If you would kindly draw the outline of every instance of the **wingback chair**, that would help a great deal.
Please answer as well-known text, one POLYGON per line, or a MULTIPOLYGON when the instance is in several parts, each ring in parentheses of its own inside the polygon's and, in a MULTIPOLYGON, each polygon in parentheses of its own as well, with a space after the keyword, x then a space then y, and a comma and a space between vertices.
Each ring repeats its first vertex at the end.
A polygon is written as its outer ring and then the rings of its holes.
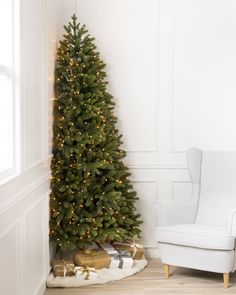
POLYGON ((177 203, 173 201, 159 201, 155 203, 155 208, 157 220, 156 235, 161 258, 163 264, 166 277, 169 277, 169 265, 172 265, 219 273, 223 273, 224 287, 229 287, 229 274, 235 270, 236 266, 236 252, 235 248, 236 226, 236 152, 206 151, 190 148, 187 154, 188 171, 192 182, 192 195, 191 202, 185 203, 177 203))

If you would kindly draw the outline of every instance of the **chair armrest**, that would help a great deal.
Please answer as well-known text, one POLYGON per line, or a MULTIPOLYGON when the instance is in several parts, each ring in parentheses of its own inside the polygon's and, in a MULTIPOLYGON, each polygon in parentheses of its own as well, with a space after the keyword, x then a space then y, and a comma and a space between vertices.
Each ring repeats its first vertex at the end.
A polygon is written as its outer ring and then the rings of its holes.
POLYGON ((229 220, 228 227, 228 234, 232 236, 236 237, 236 208, 232 210, 229 220))
POLYGON ((154 203, 154 209, 155 209, 157 225, 160 226, 168 226, 178 224, 190 224, 195 222, 196 215, 197 211, 197 203, 195 202, 183 203, 179 203, 172 201, 166 201, 162 200, 164 201, 158 201, 154 203))

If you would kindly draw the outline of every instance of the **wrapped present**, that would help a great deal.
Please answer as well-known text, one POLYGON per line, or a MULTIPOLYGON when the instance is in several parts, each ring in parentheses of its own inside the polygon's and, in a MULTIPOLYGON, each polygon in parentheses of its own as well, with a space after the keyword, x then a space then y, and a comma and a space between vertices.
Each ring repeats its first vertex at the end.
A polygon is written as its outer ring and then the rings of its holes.
POLYGON ((99 246, 104 250, 105 250, 110 257, 111 259, 109 267, 109 269, 115 269, 119 268, 120 261, 118 260, 120 259, 115 259, 118 257, 116 256, 118 253, 113 247, 110 243, 106 242, 102 243, 100 243, 99 246))
POLYGON ((145 253, 144 247, 141 244, 134 240, 127 240, 127 241, 131 246, 133 250, 133 254, 131 250, 131 254, 134 260, 141 260, 143 257, 145 253))
POLYGON ((97 278, 97 273, 95 269, 95 268, 84 266, 82 267, 75 267, 76 277, 78 278, 82 278, 86 280, 88 280, 97 278))
POLYGON ((110 253, 111 260, 111 264, 110 268, 115 268, 128 269, 132 268, 133 264, 133 260, 129 251, 125 250, 118 250, 117 253, 111 254, 110 253))
POLYGON ((128 250, 132 256, 132 257, 134 260, 138 260, 142 259, 142 258, 144 254, 144 249, 141 245, 137 243, 133 240, 127 240, 123 242, 114 242, 113 244, 113 248, 114 246, 115 250, 128 250))
POLYGON ((110 263, 110 256, 102 249, 86 249, 84 250, 79 250, 75 252, 74 257, 74 261, 76 266, 82 266, 93 267, 96 269, 108 268, 110 263))
POLYGON ((58 276, 64 277, 67 276, 71 276, 75 275, 75 266, 73 260, 70 259, 66 260, 57 258, 53 260, 52 265, 53 273, 55 277, 58 276))

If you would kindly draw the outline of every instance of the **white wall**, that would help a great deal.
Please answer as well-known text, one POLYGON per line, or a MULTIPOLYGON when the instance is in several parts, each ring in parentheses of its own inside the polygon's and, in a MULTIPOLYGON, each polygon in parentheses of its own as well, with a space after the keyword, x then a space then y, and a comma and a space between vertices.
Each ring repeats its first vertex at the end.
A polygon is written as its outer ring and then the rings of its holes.
POLYGON ((0 272, 0 294, 9 295, 30 295, 43 294, 45 287, 45 278, 49 271, 48 222, 49 211, 48 200, 50 170, 49 165, 49 157, 51 153, 51 125, 52 121, 51 108, 51 99, 53 95, 53 83, 55 56, 55 50, 58 37, 58 29, 61 24, 61 0, 21 0, 21 10, 20 14, 21 22, 20 34, 21 44, 21 109, 20 113, 21 119, 21 170, 19 176, 4 184, 0 185, 0 259, 1 263, 0 272))
POLYGON ((236 82, 236 2, 232 0, 102 0, 71 0, 66 2, 68 10, 64 16, 65 20, 76 9, 80 22, 87 24, 87 28, 96 39, 96 43, 107 66, 107 71, 110 83, 110 90, 116 99, 121 131, 124 135, 125 147, 128 151, 127 161, 133 174, 133 179, 140 199, 138 206, 143 218, 143 242, 151 256, 157 255, 154 234, 155 221, 152 204, 157 199, 165 199, 177 201, 191 201, 191 185, 186 168, 186 151, 191 145, 204 149, 213 149, 236 150, 236 82))

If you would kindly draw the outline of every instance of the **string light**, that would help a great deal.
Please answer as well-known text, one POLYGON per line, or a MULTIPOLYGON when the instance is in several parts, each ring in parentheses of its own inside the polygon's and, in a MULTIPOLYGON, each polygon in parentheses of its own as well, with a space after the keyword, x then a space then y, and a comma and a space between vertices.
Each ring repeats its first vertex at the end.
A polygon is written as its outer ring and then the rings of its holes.
MULTIPOLYGON (((108 216, 112 221, 114 228, 119 218, 126 219, 119 211, 107 206, 105 195, 110 193, 103 191, 94 194, 94 198, 90 196, 90 184, 96 184, 99 178, 96 174, 96 167, 88 165, 97 162, 99 167, 99 172, 108 168, 115 169, 111 166, 113 153, 116 153, 116 158, 123 155, 123 152, 110 151, 110 148, 101 148, 103 143, 107 141, 108 145, 115 138, 115 134, 119 132, 114 126, 116 122, 115 115, 111 110, 115 108, 108 104, 112 101, 112 96, 105 89, 107 82, 103 80, 106 75, 102 70, 105 65, 99 58, 99 54, 95 51, 96 47, 92 43, 92 39, 76 45, 71 43, 71 38, 74 38, 72 29, 65 37, 58 52, 58 61, 59 65, 57 72, 56 85, 61 92, 54 103, 56 135, 54 137, 55 151, 58 152, 57 156, 62 158, 61 162, 56 159, 52 162, 53 175, 50 178, 56 190, 53 198, 54 204, 59 207, 52 208, 53 216, 62 215, 60 227, 66 226, 73 231, 73 226, 78 226, 77 230, 80 231, 85 220, 87 224, 91 222, 93 227, 99 234, 103 232, 100 223, 103 226, 109 225, 109 221, 99 221, 99 216, 94 218, 91 212, 89 216, 84 216, 83 208, 88 209, 91 207, 85 203, 81 204, 79 203, 89 200, 94 206, 97 205, 100 211, 100 215, 108 216), (82 53, 81 57, 76 56, 77 45, 79 46, 82 53), (82 116, 87 114, 87 112, 93 116, 85 121, 82 116), (77 120, 78 117, 82 118, 84 125, 84 129, 77 120), (94 201, 104 199, 105 206, 94 201), (67 209, 63 207, 65 200, 69 204, 67 209), (71 218, 64 218, 68 210, 71 218), (67 175, 67 172, 72 172, 73 176, 67 175), (72 48, 75 53, 71 58, 72 48), (90 80, 90 75, 94 75, 93 79, 90 80), (96 156, 96 158, 91 160, 92 156, 96 156), (98 132, 93 136, 93 131, 98 132), (77 223, 79 219, 82 224, 77 223), (94 64, 93 68, 90 64, 94 64), (89 95, 88 91, 92 91, 89 95)), ((100 190, 109 181, 118 185, 126 182, 125 177, 116 180, 114 174, 108 177, 105 173, 101 177, 100 190)), ((81 236, 81 234, 74 239, 81 239, 81 245, 85 242, 92 241, 93 234, 87 229, 81 236)), ((71 246, 75 241, 65 240, 65 237, 61 237, 61 241, 57 240, 59 246, 65 248, 71 246)), ((122 237, 117 229, 115 237, 122 237)), ((107 233, 104 238, 111 237, 107 233)), ((51 230, 51 235, 55 232, 51 230)))

